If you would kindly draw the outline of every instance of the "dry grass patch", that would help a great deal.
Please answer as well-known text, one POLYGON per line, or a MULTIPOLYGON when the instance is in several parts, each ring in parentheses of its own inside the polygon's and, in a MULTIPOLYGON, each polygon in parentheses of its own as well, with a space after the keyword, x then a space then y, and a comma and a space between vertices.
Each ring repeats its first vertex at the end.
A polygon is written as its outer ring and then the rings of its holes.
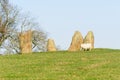
POLYGON ((85 69, 92 69, 103 66, 104 65, 109 64, 111 62, 109 61, 105 61, 103 62, 92 64, 90 65, 85 67, 85 69))

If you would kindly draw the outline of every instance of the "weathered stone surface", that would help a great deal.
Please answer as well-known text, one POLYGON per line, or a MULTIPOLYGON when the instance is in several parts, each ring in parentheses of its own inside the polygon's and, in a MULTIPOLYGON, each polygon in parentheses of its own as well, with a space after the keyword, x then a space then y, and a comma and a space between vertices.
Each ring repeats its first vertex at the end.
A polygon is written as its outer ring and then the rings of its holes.
POLYGON ((24 33, 20 33, 19 37, 20 41, 20 49, 22 54, 32 53, 32 31, 30 30, 24 33))
POLYGON ((91 49, 95 48, 94 47, 94 35, 92 31, 89 31, 85 37, 83 43, 91 43, 91 49))
POLYGON ((81 45, 83 42, 83 38, 80 32, 78 31, 76 31, 73 36, 72 39, 72 41, 70 46, 68 50, 69 51, 79 51, 81 47, 81 45))
POLYGON ((55 44, 54 40, 52 39, 48 39, 47 46, 47 51, 56 51, 57 50, 55 44))

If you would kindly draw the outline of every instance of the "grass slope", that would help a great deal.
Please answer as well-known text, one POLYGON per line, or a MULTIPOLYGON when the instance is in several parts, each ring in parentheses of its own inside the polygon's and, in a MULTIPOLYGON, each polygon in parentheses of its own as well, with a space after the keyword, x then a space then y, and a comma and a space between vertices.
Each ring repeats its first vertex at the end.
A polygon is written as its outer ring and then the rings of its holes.
POLYGON ((40 53, 36 53, 28 55, 10 55, 0 56, 0 80, 120 80, 120 50, 102 49, 95 49, 95 50, 88 52, 54 52, 40 53))

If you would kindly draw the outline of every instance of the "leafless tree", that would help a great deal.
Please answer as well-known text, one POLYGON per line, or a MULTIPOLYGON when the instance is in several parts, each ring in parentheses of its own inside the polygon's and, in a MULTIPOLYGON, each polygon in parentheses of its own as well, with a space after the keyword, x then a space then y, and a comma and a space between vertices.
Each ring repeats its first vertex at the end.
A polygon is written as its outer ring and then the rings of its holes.
POLYGON ((18 9, 10 5, 8 0, 0 0, 0 47, 4 41, 8 38, 12 31, 13 32, 15 30, 16 26, 15 27, 16 24, 16 20, 18 16, 19 11, 17 10, 18 9))
POLYGON ((46 49, 46 41, 47 37, 46 33, 39 28, 40 27, 39 25, 34 19, 27 15, 21 14, 19 9, 15 6, 11 5, 9 2, 9 0, 0 0, 0 46, 2 49, 6 49, 7 53, 18 53, 20 52, 19 39, 19 34, 22 32, 24 32, 30 29, 33 31, 32 34, 32 39, 33 51, 45 51, 46 49))

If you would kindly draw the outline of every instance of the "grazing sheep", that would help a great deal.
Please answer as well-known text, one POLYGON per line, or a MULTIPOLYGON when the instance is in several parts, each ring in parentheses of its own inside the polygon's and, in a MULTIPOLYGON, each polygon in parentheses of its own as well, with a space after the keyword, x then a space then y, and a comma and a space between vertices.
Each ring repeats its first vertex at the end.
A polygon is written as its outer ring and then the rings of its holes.
POLYGON ((90 50, 90 52, 92 47, 90 46, 92 46, 91 43, 84 43, 82 44, 81 45, 81 50, 87 51, 90 50))

